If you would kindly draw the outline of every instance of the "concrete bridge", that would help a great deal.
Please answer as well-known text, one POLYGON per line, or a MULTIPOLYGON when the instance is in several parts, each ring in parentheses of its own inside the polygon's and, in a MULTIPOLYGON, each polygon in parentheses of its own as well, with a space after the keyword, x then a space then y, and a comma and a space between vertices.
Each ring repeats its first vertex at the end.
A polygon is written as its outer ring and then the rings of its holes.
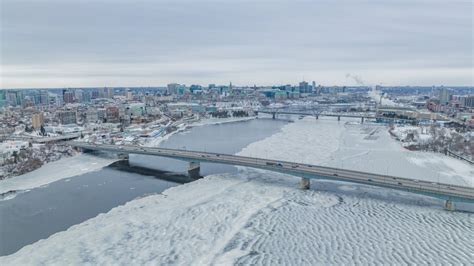
POLYGON ((273 119, 276 119, 279 114, 286 115, 293 115, 314 116, 317 120, 320 116, 333 117, 337 117, 338 121, 340 121, 341 117, 346 118, 360 118, 362 123, 364 123, 365 119, 373 119, 378 122, 387 123, 400 123, 404 124, 409 123, 417 123, 422 122, 426 124, 434 124, 435 122, 430 120, 424 119, 408 119, 393 117, 383 116, 374 112, 368 112, 352 113, 348 112, 342 113, 337 113, 309 111, 295 111, 279 109, 264 109, 256 111, 256 114, 260 113, 271 114, 273 119))
POLYGON ((454 209, 453 202, 474 202, 474 187, 469 187, 453 185, 444 183, 434 182, 384 175, 363 172, 294 162, 258 158, 224 154, 207 152, 172 149, 125 145, 121 146, 104 144, 92 144, 81 142, 71 141, 66 144, 86 150, 92 150, 113 152, 126 157, 130 154, 140 154, 164 157, 182 160, 190 162, 190 167, 188 170, 191 177, 195 178, 199 178, 200 162, 205 162, 244 166, 262 169, 301 177, 301 188, 305 189, 309 189, 310 185, 310 179, 325 179, 357 183, 389 188, 406 191, 438 198, 445 200, 445 207, 450 210, 454 209))
POLYGON ((296 111, 277 109, 264 109, 256 111, 257 115, 260 113, 271 114, 273 119, 275 119, 277 115, 281 114, 286 115, 295 115, 314 116, 317 120, 320 116, 333 117, 337 117, 339 121, 341 117, 350 118, 360 118, 362 123, 364 122, 364 119, 373 119, 377 118, 375 112, 352 113, 338 113, 320 112, 312 111, 314 112, 304 111, 296 111))

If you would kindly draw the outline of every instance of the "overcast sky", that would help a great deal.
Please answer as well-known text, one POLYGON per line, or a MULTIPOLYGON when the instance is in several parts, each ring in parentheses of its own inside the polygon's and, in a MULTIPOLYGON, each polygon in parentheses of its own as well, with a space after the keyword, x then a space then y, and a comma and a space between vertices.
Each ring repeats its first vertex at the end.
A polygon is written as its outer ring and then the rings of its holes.
POLYGON ((206 85, 210 83, 246 85, 295 84, 303 79, 325 85, 356 85, 353 76, 358 76, 366 85, 473 85, 473 1, 407 1, 391 0, 369 1, 294 1, 210 1, 188 0, 160 1, 103 1, 41 0, 32 1, 12 0, 1 0, 1 7, 1 88, 24 87, 144 86, 161 86, 171 82, 206 85))

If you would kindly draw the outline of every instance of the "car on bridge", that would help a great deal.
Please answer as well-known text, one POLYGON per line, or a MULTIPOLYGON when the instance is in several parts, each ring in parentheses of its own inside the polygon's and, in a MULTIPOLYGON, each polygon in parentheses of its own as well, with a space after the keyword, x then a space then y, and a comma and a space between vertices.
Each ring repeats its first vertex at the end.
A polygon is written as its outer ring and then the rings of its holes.
POLYGON ((266 165, 273 166, 277 166, 282 167, 284 166, 280 163, 268 162, 266 162, 266 165))

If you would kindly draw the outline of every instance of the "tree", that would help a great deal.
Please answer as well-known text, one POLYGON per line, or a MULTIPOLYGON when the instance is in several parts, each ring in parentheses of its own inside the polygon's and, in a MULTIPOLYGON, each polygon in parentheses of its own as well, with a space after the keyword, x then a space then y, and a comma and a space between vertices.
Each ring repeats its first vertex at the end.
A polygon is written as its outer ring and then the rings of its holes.
POLYGON ((14 162, 15 164, 18 163, 18 153, 19 152, 15 151, 12 153, 13 159, 14 157, 14 162))
POLYGON ((43 125, 41 125, 40 130, 42 136, 46 136, 46 131, 43 125))

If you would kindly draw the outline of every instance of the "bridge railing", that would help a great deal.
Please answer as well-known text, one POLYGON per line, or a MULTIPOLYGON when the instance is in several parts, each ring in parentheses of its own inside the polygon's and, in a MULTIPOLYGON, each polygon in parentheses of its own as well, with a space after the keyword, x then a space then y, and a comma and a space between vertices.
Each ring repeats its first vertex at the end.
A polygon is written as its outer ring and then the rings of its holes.
MULTIPOLYGON (((296 165, 310 168, 315 171, 322 171, 327 172, 324 174, 332 175, 337 174, 338 178, 342 179, 346 177, 350 179, 352 174, 361 177, 365 177, 366 179, 375 178, 383 180, 389 180, 393 183, 398 182, 411 182, 415 180, 421 185, 429 186, 436 189, 445 186, 463 190, 467 187, 446 183, 412 179, 402 177, 364 172, 360 171, 316 165, 281 160, 267 159, 255 157, 231 155, 219 153, 165 148, 145 147, 140 147, 141 151, 128 151, 120 148, 114 145, 103 145, 99 146, 92 144, 82 144, 78 142, 68 142, 73 146, 89 149, 104 150, 123 153, 135 153, 149 155, 156 155, 170 158, 184 156, 191 160, 195 160, 215 162, 230 162, 233 164, 241 164, 242 160, 248 162, 254 162, 260 166, 259 168, 270 169, 274 169, 274 166, 280 164, 290 166, 291 169, 285 168, 285 171, 307 173, 307 171, 299 168, 291 168, 291 165, 296 165), (207 155, 207 157, 202 157, 202 155, 207 155), (267 166, 266 163, 273 164, 267 166)), ((124 147, 138 148, 135 146, 121 146, 124 147)), ((252 163, 248 163, 247 165, 254 166, 252 163)), ((473 190, 474 188, 470 188, 468 189, 473 190)))

